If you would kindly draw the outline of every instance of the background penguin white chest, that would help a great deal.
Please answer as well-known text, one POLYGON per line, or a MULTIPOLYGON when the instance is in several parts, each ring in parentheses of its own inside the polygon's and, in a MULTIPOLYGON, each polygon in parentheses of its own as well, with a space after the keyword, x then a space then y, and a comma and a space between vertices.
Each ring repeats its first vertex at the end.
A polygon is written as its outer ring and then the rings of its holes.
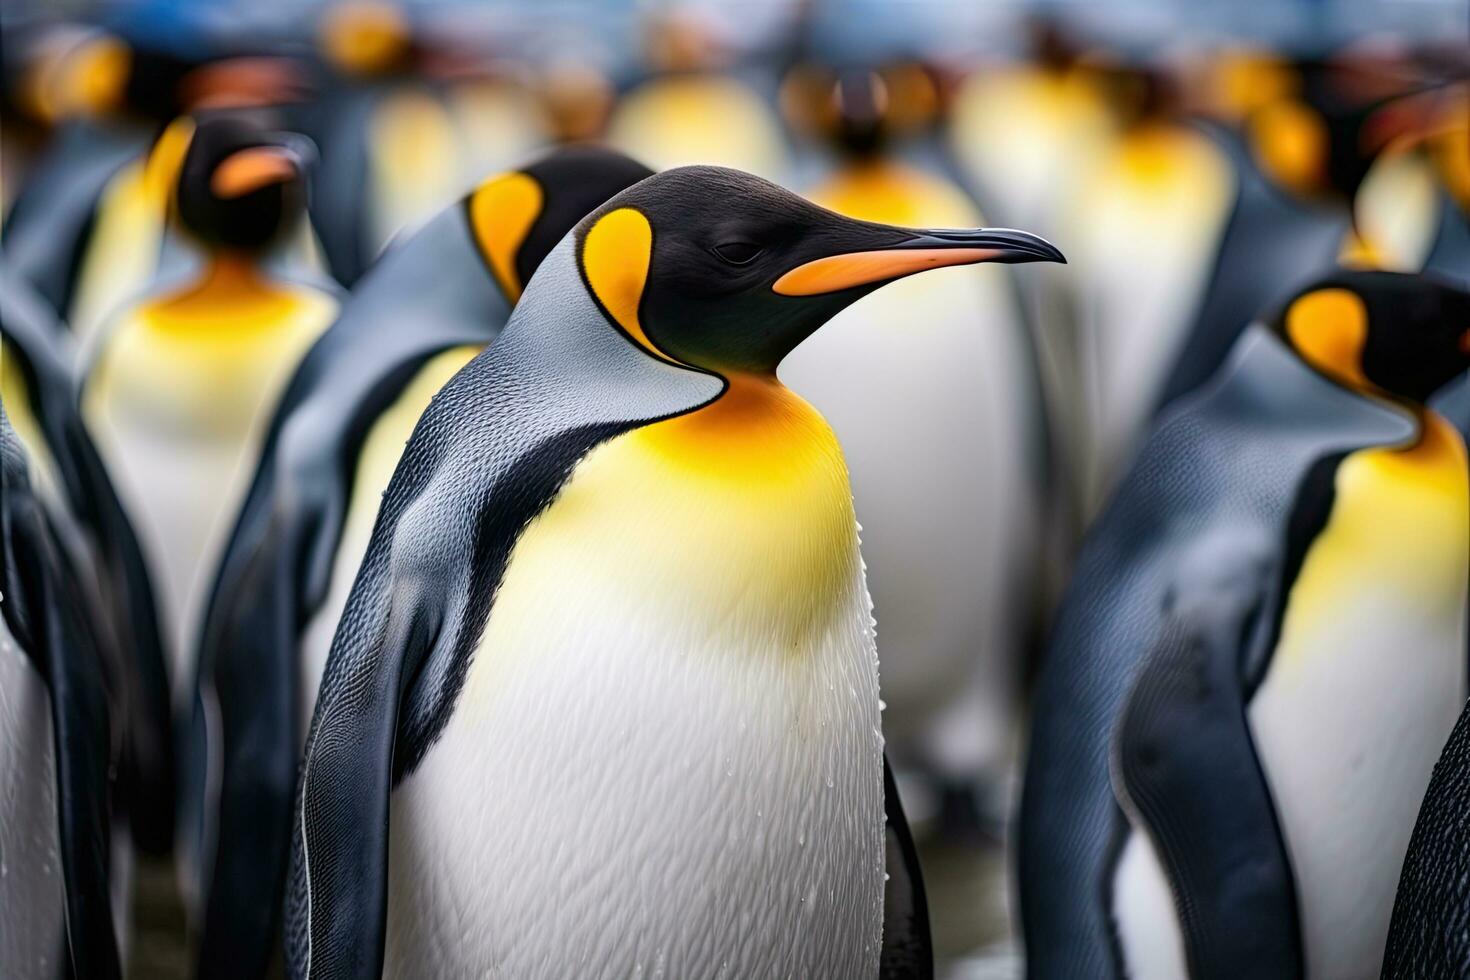
POLYGON ((737 379, 731 391, 707 409, 619 436, 590 453, 546 512, 531 523, 516 546, 457 705, 439 741, 392 797, 387 975, 543 977, 710 976, 876 976, 883 894, 883 798, 876 655, 845 470, 835 441, 817 413, 769 380, 737 379))
POLYGON ((311 289, 291 288, 251 301, 213 288, 141 306, 118 323, 87 382, 83 409, 147 556, 167 622, 173 687, 177 695, 192 674, 185 662, 218 552, 235 516, 269 412, 299 358, 336 312, 336 301, 311 289))
POLYGON ((1252 731, 1281 822, 1298 889, 1308 967, 1313 977, 1377 977, 1401 865, 1432 767, 1465 702, 1466 571, 1470 571, 1470 492, 1464 445, 1449 424, 1430 414, 1421 443, 1409 451, 1371 450, 1350 455, 1336 473, 1336 498, 1327 524, 1310 548, 1293 586, 1268 674, 1248 708, 1252 731))

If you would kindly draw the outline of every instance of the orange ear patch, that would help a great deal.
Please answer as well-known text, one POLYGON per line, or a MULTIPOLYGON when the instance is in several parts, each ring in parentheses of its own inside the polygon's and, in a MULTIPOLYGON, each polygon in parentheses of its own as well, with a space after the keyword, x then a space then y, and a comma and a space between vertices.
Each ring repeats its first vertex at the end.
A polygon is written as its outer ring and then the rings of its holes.
POLYGON ((1313 367, 1355 388, 1370 389, 1374 387, 1363 373, 1362 356, 1368 333, 1368 314, 1362 298, 1348 289, 1330 288, 1312 292, 1298 299, 1287 312, 1286 332, 1293 346, 1313 367))
POLYGON ((581 258, 584 273, 594 295, 617 324, 637 343, 651 353, 671 363, 679 363, 658 349, 644 331, 638 313, 651 262, 652 229, 646 217, 634 208, 615 209, 601 217, 586 233, 583 243, 581 258))
POLYGON ((216 167, 210 179, 211 190, 218 198, 237 198, 269 185, 289 181, 298 174, 298 165, 286 151, 276 147, 261 146, 244 149, 231 154, 216 167))
POLYGON ((541 212, 544 204, 544 192, 539 183, 528 174, 518 172, 506 174, 486 182, 472 194, 469 209, 473 232, 482 252, 503 292, 513 303, 518 300, 524 287, 516 271, 515 261, 521 246, 541 212))

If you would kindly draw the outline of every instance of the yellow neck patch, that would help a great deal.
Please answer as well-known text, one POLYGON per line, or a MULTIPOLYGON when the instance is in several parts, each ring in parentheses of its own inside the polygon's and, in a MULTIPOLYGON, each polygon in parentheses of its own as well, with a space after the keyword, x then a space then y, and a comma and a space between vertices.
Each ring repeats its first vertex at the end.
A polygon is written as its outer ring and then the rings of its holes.
POLYGON ((515 260, 524 241, 544 207, 544 193, 539 183, 528 174, 517 172, 503 175, 481 185, 471 196, 469 208, 473 232, 484 256, 503 292, 512 303, 517 302, 524 287, 516 271, 515 260))
POLYGON ((672 363, 680 363, 660 350, 644 332, 638 313, 651 262, 652 230, 646 217, 634 208, 619 208, 601 217, 586 234, 583 243, 581 261, 584 273, 594 295, 613 319, 636 343, 655 356, 672 363))
MULTIPOLYGON (((550 507, 529 525, 517 544, 503 587, 510 591, 516 582, 569 582, 619 596, 619 616, 641 607, 636 620, 690 624, 680 643, 712 632, 724 640, 741 636, 753 649, 779 652, 799 663, 848 607, 845 602, 858 568, 858 541, 846 468, 835 436, 817 411, 770 376, 733 374, 726 394, 702 409, 642 427, 598 446, 582 461, 550 507)), ((504 615, 504 598, 498 599, 493 617, 504 615)))
POLYGON ((1314 368, 1359 391, 1373 391, 1377 388, 1364 376, 1361 359, 1368 332, 1368 314, 1362 299, 1350 290, 1339 288, 1316 290, 1297 300, 1287 312, 1285 330, 1293 346, 1314 368))

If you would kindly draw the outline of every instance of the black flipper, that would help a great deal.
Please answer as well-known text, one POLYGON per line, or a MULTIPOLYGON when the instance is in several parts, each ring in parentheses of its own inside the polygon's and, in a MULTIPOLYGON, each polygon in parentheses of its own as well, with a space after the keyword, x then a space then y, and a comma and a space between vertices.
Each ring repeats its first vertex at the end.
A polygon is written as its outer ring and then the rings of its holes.
MULTIPOLYGON (((217 624, 230 638, 212 662, 209 690, 215 692, 219 731, 206 740, 219 756, 220 783, 217 823, 200 851, 213 857, 203 865, 207 899, 197 967, 199 977, 254 979, 266 974, 278 934, 289 844, 290 811, 297 773, 299 732, 297 644, 300 619, 294 600, 294 539, 269 535, 266 544, 234 584, 238 587, 217 624)), ((196 702, 196 726, 205 723, 201 704, 196 702)))
POLYGON ((1272 548, 1266 541, 1255 548, 1224 535, 1204 541, 1182 562, 1159 636, 1142 665, 1119 722, 1114 749, 1114 780, 1122 803, 1146 829, 1169 878, 1184 937, 1190 976, 1196 980, 1302 976, 1303 964, 1294 881, 1267 784, 1256 755, 1247 720, 1247 656, 1268 598, 1272 548))
POLYGON ((109 980, 122 976, 113 927, 109 884, 111 735, 109 708, 98 644, 80 602, 80 585, 67 579, 66 566, 42 508, 30 492, 21 448, 0 408, 0 531, 3 535, 3 553, 0 557, 0 606, 13 633, 30 656, 49 692, 55 752, 58 826, 63 876, 69 977, 109 980))
POLYGON ((885 885, 883 934, 880 971, 880 980, 932 980, 934 973, 932 940, 927 901, 918 854, 908 826, 890 764, 884 753, 885 831, 885 864, 888 876, 885 885))
MULTIPOLYGON (((99 202, 113 176, 148 149, 148 138, 144 132, 126 132, 84 119, 66 123, 42 158, 31 170, 32 178, 23 184, 7 218, 1 239, 9 263, 61 317, 67 315, 99 202)), ((50 324, 64 330, 64 323, 54 319, 50 324)))
POLYGON ((121 678, 126 742, 121 764, 122 786, 134 840, 147 853, 166 854, 172 849, 176 794, 175 761, 170 698, 161 629, 147 566, 138 540, 77 407, 70 371, 56 338, 62 331, 37 295, 7 267, 0 267, 0 323, 8 346, 27 380, 35 414, 60 477, 69 511, 90 537, 104 568, 101 574, 121 678))

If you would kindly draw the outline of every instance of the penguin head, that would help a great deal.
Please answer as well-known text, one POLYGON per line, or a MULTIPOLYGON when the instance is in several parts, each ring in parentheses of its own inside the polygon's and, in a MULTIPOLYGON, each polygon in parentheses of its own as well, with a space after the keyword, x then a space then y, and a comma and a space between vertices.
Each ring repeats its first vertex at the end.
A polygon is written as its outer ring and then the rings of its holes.
POLYGON ((860 158, 882 153, 893 140, 917 133, 934 122, 940 111, 938 87, 929 72, 917 62, 894 62, 879 69, 862 67, 837 69, 817 64, 797 66, 784 79, 780 97, 782 112, 794 128, 825 137, 842 154, 860 158))
POLYGON ((1287 303, 1274 323, 1277 330, 1303 359, 1318 371, 1355 390, 1417 404, 1425 403, 1434 392, 1470 368, 1470 292, 1439 280, 1416 274, 1375 271, 1349 272, 1334 275, 1303 290, 1287 303))
POLYGON ((303 215, 306 202, 305 168, 312 152, 310 142, 296 134, 274 132, 246 115, 205 116, 198 122, 178 173, 177 214, 184 229, 207 246, 249 253, 265 251, 303 215))
POLYGON ((581 218, 615 194, 652 175, 653 171, 620 152, 595 146, 569 146, 550 152, 524 168, 488 179, 466 197, 466 211, 481 254, 507 299, 514 304, 537 267, 581 218))
POLYGON ((983 262, 1066 261, 1054 246, 1033 234, 1006 229, 917 230, 856 220, 831 212, 750 173, 698 165, 661 172, 619 194, 582 220, 576 231, 576 260, 585 285, 609 321, 656 357, 713 372, 772 373, 784 356, 840 310, 886 283, 926 269, 983 262))

